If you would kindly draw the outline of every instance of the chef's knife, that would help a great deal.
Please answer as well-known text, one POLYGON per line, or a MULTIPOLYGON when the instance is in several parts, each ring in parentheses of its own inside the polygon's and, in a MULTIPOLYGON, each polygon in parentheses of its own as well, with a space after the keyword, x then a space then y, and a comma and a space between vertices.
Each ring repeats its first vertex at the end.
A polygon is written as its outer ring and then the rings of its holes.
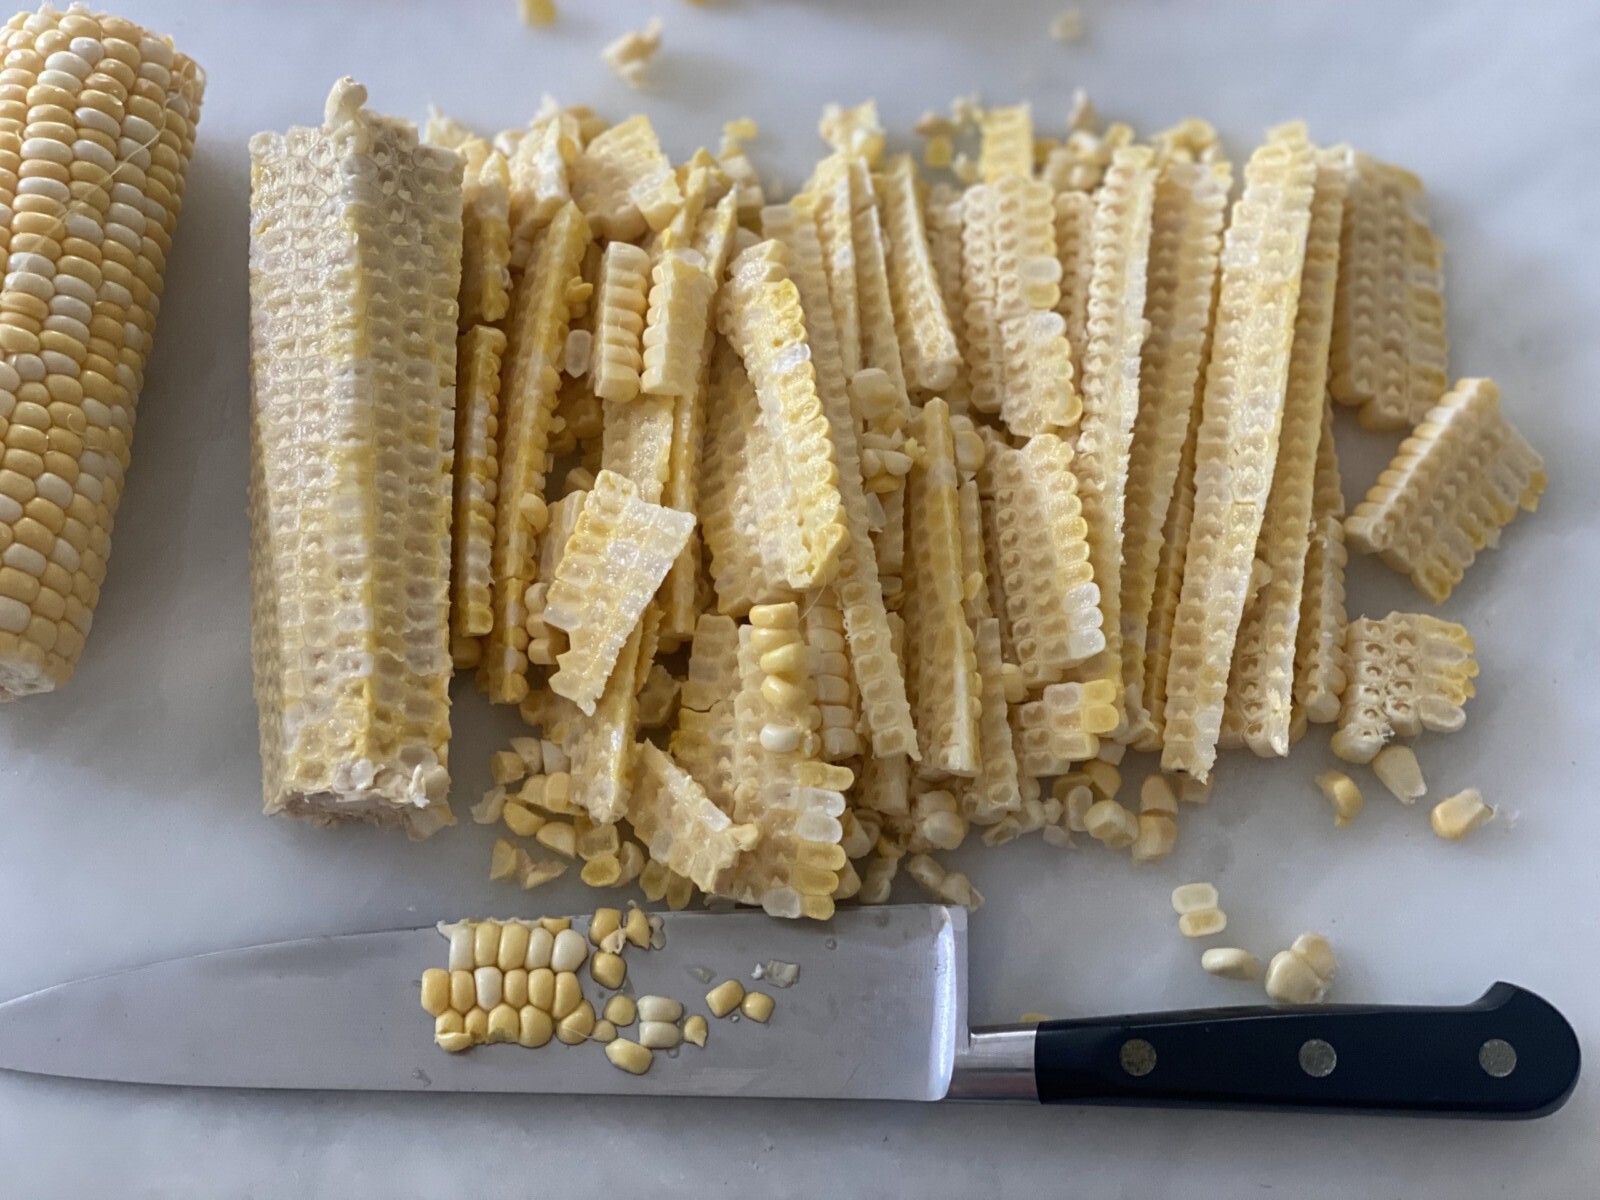
POLYGON ((628 992, 674 996, 698 1012, 712 980, 749 977, 753 966, 775 959, 801 968, 791 988, 768 988, 778 1001, 770 1024, 713 1020, 707 1045, 660 1054, 646 1076, 632 1077, 615 1069, 597 1047, 486 1045, 454 1056, 437 1049, 417 992, 422 971, 447 962, 447 944, 434 927, 283 942, 178 959, 60 985, 0 1005, 0 1067, 33 1073, 144 1083, 240 1087, 934 1100, 949 1098, 1336 1109, 1510 1118, 1542 1116, 1560 1106, 1576 1084, 1580 1053, 1574 1031, 1555 1009, 1528 991, 1501 982, 1473 1004, 1460 1007, 1321 1006, 1304 1008, 1237 1008, 1059 1021, 971 1030, 966 1026, 966 913, 938 906, 908 905, 844 910, 826 924, 773 920, 757 912, 664 914, 664 948, 628 951, 628 992))

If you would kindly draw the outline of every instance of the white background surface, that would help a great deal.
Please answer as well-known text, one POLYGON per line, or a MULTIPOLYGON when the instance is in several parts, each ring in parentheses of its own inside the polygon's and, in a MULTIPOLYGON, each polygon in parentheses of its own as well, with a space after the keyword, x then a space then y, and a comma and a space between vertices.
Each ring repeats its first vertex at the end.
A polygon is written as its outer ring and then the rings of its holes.
MULTIPOLYGON (((128 0, 121 12, 174 35, 211 77, 108 579, 83 666, 67 691, 0 710, 0 997, 118 966, 254 941, 399 925, 514 908, 518 895, 484 880, 490 832, 468 824, 419 847, 366 829, 323 831, 261 817, 245 603, 247 136, 319 119, 328 84, 345 72, 367 83, 377 109, 420 117, 429 100, 486 129, 525 122, 545 89, 618 117, 643 107, 679 158, 741 114, 761 122, 756 159, 792 188, 819 152, 814 125, 823 102, 875 96, 895 131, 958 93, 1033 100, 1041 134, 1063 125, 1073 85, 1146 133, 1193 112, 1216 122, 1238 161, 1268 124, 1303 115, 1320 141, 1346 140, 1417 170, 1430 185, 1447 255, 1453 372, 1494 375, 1516 420, 1547 456, 1553 481, 1543 508, 1476 565, 1444 611, 1476 634, 1484 676, 1465 733, 1418 747, 1435 796, 1476 784, 1508 817, 1459 847, 1432 838, 1424 806, 1403 810, 1369 780, 1367 814, 1337 835, 1312 782, 1324 737, 1314 734, 1286 765, 1225 762, 1212 806, 1186 813, 1173 859, 1135 873, 1122 856, 1025 844, 963 855, 990 904, 972 920, 974 1014, 979 1021, 1255 1000, 1253 989, 1204 977, 1166 902, 1173 884, 1204 877, 1220 884, 1232 941, 1266 956, 1309 927, 1329 934, 1340 956, 1339 1000, 1465 1002, 1498 977, 1537 989, 1570 1013, 1591 1056, 1600 1019, 1594 851, 1595 604, 1600 285, 1594 248, 1597 10, 1584 4, 1085 3, 1086 41, 1066 48, 1044 36, 1058 3, 725 0, 701 10, 675 0, 565 0, 557 31, 524 31, 511 3, 174 3, 128 0), (598 64, 599 46, 654 11, 666 18, 666 42, 648 94, 630 94, 598 64)), ((1445 1197, 1594 1195, 1600 1106, 1592 1071, 1565 1112, 1529 1126, 1099 1110, 186 1092, 0 1076, 0 1191, 8 1196, 233 1197, 444 1195, 840 1195, 1445 1197)), ((472 699, 457 705, 457 796, 481 789, 487 752, 515 720, 472 699)), ((1367 563, 1352 572, 1351 614, 1423 606, 1404 580, 1367 563)), ((1377 472, 1376 448, 1346 472, 1352 496, 1377 472)), ((576 888, 537 897, 548 911, 593 904, 576 888)))

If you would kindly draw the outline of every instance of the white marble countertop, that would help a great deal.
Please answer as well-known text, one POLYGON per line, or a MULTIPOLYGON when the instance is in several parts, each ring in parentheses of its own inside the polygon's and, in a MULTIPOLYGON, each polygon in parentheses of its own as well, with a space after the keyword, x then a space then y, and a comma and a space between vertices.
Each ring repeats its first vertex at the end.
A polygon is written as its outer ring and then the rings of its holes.
MULTIPOLYGON (((973 1005, 979 1021, 1251 1001, 1251 989, 1207 978, 1174 928, 1166 892, 1189 878, 1219 883, 1234 940, 1267 954, 1310 927, 1329 934, 1340 957, 1339 1000, 1465 1002, 1499 977, 1533 987, 1567 1011, 1591 1052, 1600 1020, 1593 807, 1596 646, 1596 462, 1600 457, 1600 266, 1594 248, 1597 9, 1569 3, 1084 3, 1085 41, 1064 47, 1045 36, 1060 1, 726 0, 696 9, 678 0, 562 0, 563 24, 547 34, 522 29, 512 3, 214 3, 126 0, 125 14, 170 33, 211 75, 107 584, 81 671, 68 690, 0 710, 0 912, 7 914, 0 996, 155 958, 312 933, 382 928, 511 907, 513 896, 484 878, 490 832, 468 824, 420 847, 361 828, 329 832, 262 818, 246 636, 246 256, 249 134, 317 120, 334 77, 355 74, 380 110, 420 117, 429 101, 488 129, 526 121, 546 89, 614 116, 643 108, 676 156, 717 138, 723 119, 749 114, 763 127, 754 155, 792 187, 814 159, 821 104, 875 95, 895 131, 959 93, 1032 99, 1042 128, 1063 124, 1073 86, 1087 86, 1104 111, 1148 131, 1192 112, 1214 120, 1239 158, 1269 124, 1305 116, 1319 141, 1346 140, 1419 171, 1447 242, 1453 371, 1497 378, 1508 410, 1547 457, 1553 482, 1540 514, 1519 520, 1444 608, 1477 636, 1483 673, 1465 733, 1418 747, 1436 795, 1476 784, 1504 815, 1468 844, 1443 845, 1428 832, 1426 808, 1403 809, 1371 787, 1366 815, 1338 834, 1310 780, 1321 759, 1315 736, 1286 764, 1226 762, 1210 809, 1185 812, 1177 852, 1162 865, 1133 872, 1122 856, 1029 845, 962 853, 989 905, 973 918, 973 1005), (648 93, 631 94, 598 64, 599 46, 657 11, 667 41, 648 93)), ((1190 1197, 1580 1196, 1600 1171, 1600 1100, 1592 1072, 1562 1114, 1527 1125, 1096 1110, 196 1092, 0 1076, 0 1190, 15 1196, 233 1197, 451 1195, 768 1195, 1190 1197)), ((486 754, 515 721, 464 695, 456 715, 459 794, 484 785, 486 754)), ((1353 613, 1424 607, 1403 579, 1363 562, 1350 579, 1353 613)), ((1369 483, 1390 443, 1343 434, 1352 491, 1369 483)), ((593 905, 575 887, 538 896, 547 910, 593 905)))

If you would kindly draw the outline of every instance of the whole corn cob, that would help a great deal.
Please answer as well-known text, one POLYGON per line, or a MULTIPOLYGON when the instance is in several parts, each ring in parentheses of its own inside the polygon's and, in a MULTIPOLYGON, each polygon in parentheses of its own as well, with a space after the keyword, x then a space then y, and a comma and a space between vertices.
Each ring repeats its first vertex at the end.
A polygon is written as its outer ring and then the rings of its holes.
POLYGON ((252 138, 252 634, 266 810, 326 821, 359 817, 425 836, 447 822, 450 652, 448 645, 452 444, 463 204, 461 159, 449 150, 419 146, 414 127, 364 110, 365 89, 343 78, 329 96, 324 125, 252 138))
POLYGON ((91 14, 79 4, 61 13, 49 7, 13 17, 0 34, 0 248, 10 255, 0 301, 0 701, 53 690, 69 680, 85 641, 104 577, 114 516, 123 490, 133 423, 204 88, 204 74, 166 39, 118 17, 91 14))

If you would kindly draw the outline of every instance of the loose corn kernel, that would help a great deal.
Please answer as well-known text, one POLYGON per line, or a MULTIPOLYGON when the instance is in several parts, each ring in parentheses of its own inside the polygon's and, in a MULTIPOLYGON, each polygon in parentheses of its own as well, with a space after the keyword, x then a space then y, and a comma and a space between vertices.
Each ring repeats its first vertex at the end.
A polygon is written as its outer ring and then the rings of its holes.
POLYGON ((1186 937, 1197 938, 1214 935, 1223 931, 1227 924, 1227 917, 1220 909, 1211 909, 1186 912, 1179 919, 1180 932, 1186 937))
POLYGON ((1323 935, 1313 933, 1302 933, 1292 944, 1290 949, 1304 960, 1324 982, 1331 982, 1336 970, 1336 962, 1330 945, 1323 935))
POLYGON ((1089 784, 1101 799, 1114 798, 1120 790, 1122 779, 1120 771, 1111 763, 1101 759, 1095 758, 1081 764, 1077 770, 1087 777, 1089 784))
POLYGON ((679 1045, 682 1039, 681 1031, 675 1023, 668 1021, 644 1020, 640 1022, 639 1037, 640 1044, 650 1049, 671 1049, 679 1045))
POLYGON ((1439 802, 1433 809, 1431 815, 1431 825, 1437 836, 1446 840, 1459 840, 1493 819, 1496 811, 1493 807, 1486 805, 1479 791, 1473 788, 1469 788, 1439 802))
POLYGON ((1223 978, 1242 981, 1253 981, 1261 976, 1261 966, 1257 957, 1243 949, 1227 947, 1206 949, 1201 956, 1201 967, 1208 973, 1223 978))
POLYGON ((708 1036, 708 1024, 704 1016, 695 1014, 690 1016, 684 1021, 682 1031, 683 1041, 698 1047, 704 1047, 708 1036))
POLYGON ((1204 804, 1210 799, 1215 781, 1214 772, 1204 780, 1198 780, 1190 776, 1184 777, 1180 785, 1179 798, 1181 802, 1193 804, 1204 804))
POLYGON ((1102 799, 1090 806, 1084 817, 1085 830, 1093 837, 1112 849, 1125 848, 1133 844, 1139 834, 1139 823, 1136 816, 1113 799, 1102 799))
POLYGON ((608 1000, 603 1011, 604 1018, 618 1027, 629 1027, 635 1022, 637 1010, 633 997, 617 993, 608 1000))
POLYGON ((624 926, 624 931, 629 943, 639 948, 648 948, 650 939, 650 928, 647 915, 642 909, 634 907, 629 910, 624 926))
POLYGON ((568 822, 550 821, 540 827, 534 835, 537 842, 549 849, 569 859, 576 858, 577 836, 575 827, 568 822))
POLYGON ((502 839, 497 839, 493 845, 491 855, 491 861, 488 877, 493 881, 509 879, 522 870, 527 859, 526 852, 502 839))
POLYGON ((1350 777, 1336 770, 1320 772, 1315 778, 1316 784, 1333 807, 1336 827, 1345 828, 1364 808, 1364 800, 1359 788, 1350 777))
POLYGON ((575 1011, 583 999, 581 984, 576 974, 570 971, 555 972, 551 1014, 558 1022, 575 1011))
POLYGON ((608 989, 615 989, 620 987, 626 975, 626 964, 620 954, 601 952, 595 955, 590 964, 591 974, 597 983, 608 989))
POLYGON ((608 853, 586 862, 580 873, 580 878, 589 887, 609 887, 618 883, 622 874, 622 865, 620 859, 614 854, 608 853))
POLYGON ((754 1021, 764 1024, 768 1022, 774 1010, 774 1001, 770 995, 759 992, 750 992, 745 995, 740 1005, 742 1015, 754 1021))
POLYGON ((1143 864, 1162 860, 1169 856, 1175 845, 1177 828, 1176 823, 1171 817, 1161 813, 1141 813, 1138 818, 1138 835, 1131 846, 1131 857, 1134 864, 1143 864))
POLYGON ((706 996, 706 1004, 712 1015, 719 1018, 727 1016, 740 1004, 744 996, 744 988, 738 979, 728 979, 711 990, 706 996))
POLYGON ((1379 751, 1372 761, 1373 770, 1385 787, 1403 803, 1409 805, 1426 793, 1426 787, 1416 755, 1410 747, 1401 745, 1391 745, 1379 751))
POLYGON ((491 759, 491 778, 496 785, 505 786, 523 779, 527 773, 527 766, 521 755, 512 750, 495 751, 491 759))
POLYGON ((567 1045, 576 1045, 586 1040, 594 1030, 596 1020, 594 1010, 590 1001, 583 999, 572 1012, 557 1022, 555 1033, 558 1040, 567 1045))
POLYGON ((581 966, 588 956, 588 947, 583 935, 569 928, 555 934, 551 956, 550 965, 556 973, 574 972, 581 966))
POLYGON ((1218 892, 1214 885, 1208 882, 1182 884, 1171 893, 1171 900, 1174 911, 1180 915, 1192 912, 1218 908, 1220 899, 1218 892))
POLYGON ((529 1048, 537 1048, 546 1045, 552 1039, 554 1028, 553 1021, 549 1013, 530 1004, 522 1007, 519 1012, 519 1028, 517 1040, 519 1045, 529 1048))
POLYGON ((599 947, 606 937, 621 927, 622 916, 619 909, 611 907, 603 907, 595 910, 589 922, 588 935, 590 942, 599 947))
POLYGON ((520 870, 519 881, 522 890, 530 890, 561 877, 568 869, 566 864, 554 860, 534 861, 523 854, 524 861, 520 870))
POLYGON ((548 966, 531 969, 528 974, 528 1003, 537 1008, 548 1013, 554 1008, 555 976, 548 966))
POLYGON ((596 1021, 590 1039, 605 1045, 618 1037, 616 1026, 610 1021, 603 1018, 596 1021))
POLYGON ((665 896, 669 909, 679 911, 687 907, 692 898, 694 890, 694 882, 687 877, 674 872, 669 879, 665 896))
POLYGON ((1268 967, 1264 984, 1267 995, 1275 1004, 1309 1004, 1318 1002, 1326 990, 1323 982, 1304 960, 1289 951, 1281 951, 1273 957, 1268 967))
POLYGON ((634 1075, 641 1075, 648 1071, 653 1061, 653 1052, 635 1042, 619 1037, 607 1044, 605 1050, 608 1060, 618 1068, 634 1075))
POLYGON ((683 1005, 675 999, 657 995, 648 995, 639 998, 637 1002, 637 1013, 641 1021, 674 1023, 683 1016, 683 1005))
POLYGON ((448 971, 436 967, 424 971, 421 980, 421 1006, 431 1015, 438 1017, 450 1010, 450 976, 448 971))
POLYGON ((1166 777, 1158 774, 1152 774, 1144 780, 1141 786, 1140 797, 1140 814, 1161 814, 1175 818, 1177 814, 1177 799, 1170 782, 1166 777))

